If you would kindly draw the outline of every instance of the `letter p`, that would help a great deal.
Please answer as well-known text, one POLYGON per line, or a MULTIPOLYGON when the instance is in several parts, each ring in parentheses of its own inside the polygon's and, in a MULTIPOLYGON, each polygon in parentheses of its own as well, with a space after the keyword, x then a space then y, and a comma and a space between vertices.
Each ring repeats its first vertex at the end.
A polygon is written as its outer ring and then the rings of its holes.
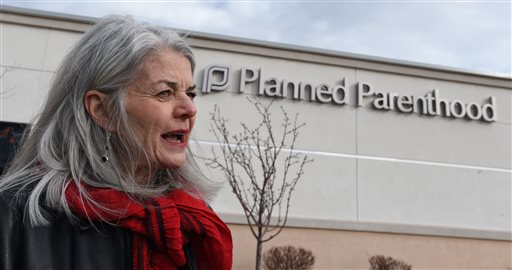
POLYGON ((230 82, 230 68, 227 66, 213 64, 205 68, 203 76, 203 82, 202 93, 209 93, 212 91, 222 91, 226 90, 229 86, 230 82))
POLYGON ((371 85, 369 83, 365 83, 359 82, 357 85, 357 106, 362 106, 363 104, 363 98, 369 96, 373 95, 373 93, 371 89, 371 85))

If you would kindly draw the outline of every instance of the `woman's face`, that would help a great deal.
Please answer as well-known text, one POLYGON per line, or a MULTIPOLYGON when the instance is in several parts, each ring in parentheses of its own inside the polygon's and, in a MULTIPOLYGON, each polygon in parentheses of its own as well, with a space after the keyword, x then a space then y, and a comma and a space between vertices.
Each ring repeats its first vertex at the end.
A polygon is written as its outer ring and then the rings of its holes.
MULTIPOLYGON (((192 75, 190 62, 187 58, 173 50, 165 49, 155 54, 148 56, 143 65, 143 70, 135 79, 134 83, 128 87, 126 102, 126 111, 139 139, 143 144, 150 161, 152 168, 176 168, 184 164, 186 157, 186 149, 195 120, 196 107, 193 101, 195 94, 195 86, 192 75)), ((141 161, 141 170, 146 168, 145 162, 141 161)))

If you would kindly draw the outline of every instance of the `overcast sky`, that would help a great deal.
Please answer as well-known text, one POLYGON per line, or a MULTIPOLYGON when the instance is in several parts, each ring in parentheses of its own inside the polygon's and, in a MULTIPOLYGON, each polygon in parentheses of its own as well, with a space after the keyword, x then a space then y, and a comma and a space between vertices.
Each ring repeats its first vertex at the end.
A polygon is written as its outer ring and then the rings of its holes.
POLYGON ((93 17, 98 17, 108 14, 131 14, 143 19, 174 28, 275 42, 409 61, 438 65, 502 76, 512 76, 512 14, 511 0, 501 1, 228 1, 27 1, 10 1, 2 0, 2 4, 93 17))

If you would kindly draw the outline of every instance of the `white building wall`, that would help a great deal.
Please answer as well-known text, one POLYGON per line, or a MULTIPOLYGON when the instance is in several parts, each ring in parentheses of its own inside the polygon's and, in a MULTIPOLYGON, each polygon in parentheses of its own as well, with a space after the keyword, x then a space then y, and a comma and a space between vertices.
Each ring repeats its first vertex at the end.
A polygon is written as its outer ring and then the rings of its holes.
MULTIPOLYGON (((501 237, 510 237, 511 225, 511 93, 509 89, 409 76, 291 60, 200 49, 196 51, 199 60, 197 82, 201 82, 203 68, 213 63, 231 66, 233 82, 227 91, 200 96, 197 100, 200 109, 195 136, 202 142, 214 142, 215 138, 209 130, 209 116, 214 104, 218 104, 222 112, 230 121, 229 130, 240 130, 239 122, 256 122, 256 113, 245 99, 256 92, 239 94, 237 78, 240 67, 261 68, 263 76, 294 81, 306 81, 318 84, 323 82, 333 84, 344 78, 349 90, 354 92, 357 81, 368 82, 381 91, 406 95, 423 96, 435 89, 439 89, 441 98, 483 104, 491 95, 496 97, 497 122, 490 123, 461 119, 373 110, 368 102, 362 107, 356 107, 353 99, 345 106, 278 98, 275 107, 283 106, 291 116, 299 112, 299 118, 307 124, 301 131, 296 148, 306 153, 315 160, 307 169, 293 196, 290 214, 294 226, 308 225, 321 227, 386 229, 393 225, 404 226, 402 232, 450 234, 459 229, 463 231, 474 230, 471 235, 482 236, 501 231, 501 237)), ((228 213, 239 213, 241 209, 228 188, 216 202, 216 206, 228 213)), ((216 172, 213 178, 222 179, 223 175, 216 172)), ((262 97, 269 101, 273 98, 262 97)))
POLYGON ((30 122, 40 109, 48 91, 53 74, 61 60, 80 36, 80 33, 1 22, 0 27, 1 49, 1 67, 0 120, 25 123, 30 122))

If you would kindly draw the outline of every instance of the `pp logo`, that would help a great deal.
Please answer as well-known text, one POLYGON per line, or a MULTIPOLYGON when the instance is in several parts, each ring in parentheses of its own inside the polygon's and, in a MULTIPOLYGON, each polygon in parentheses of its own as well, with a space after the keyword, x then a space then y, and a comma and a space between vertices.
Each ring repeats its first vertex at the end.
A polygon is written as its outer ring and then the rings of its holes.
POLYGON ((230 67, 216 64, 213 64, 205 68, 203 75, 203 82, 202 93, 209 93, 212 91, 224 91, 229 87, 231 78, 230 77, 230 67))

